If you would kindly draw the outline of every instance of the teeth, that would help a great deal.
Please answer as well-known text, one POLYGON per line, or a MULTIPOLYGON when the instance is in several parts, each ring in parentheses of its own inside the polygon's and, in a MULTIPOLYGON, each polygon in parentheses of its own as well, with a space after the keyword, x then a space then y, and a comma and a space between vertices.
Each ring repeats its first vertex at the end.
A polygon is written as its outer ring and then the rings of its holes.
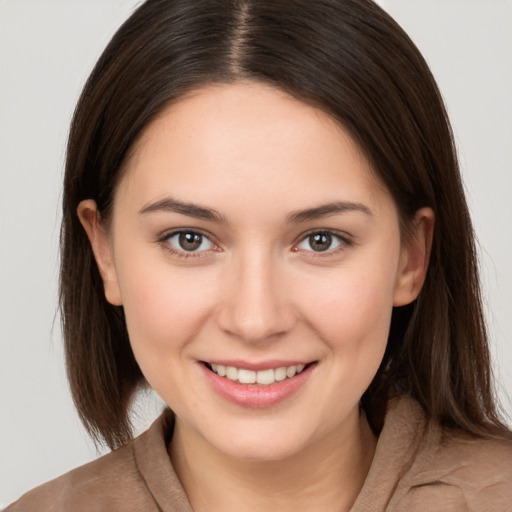
POLYGON ((277 381, 281 381, 286 379, 287 377, 287 371, 285 367, 282 367, 275 370, 275 380, 277 381))
POLYGON ((269 369, 269 370, 258 371, 257 374, 256 381, 258 384, 265 385, 269 385, 274 383, 275 381, 275 377, 274 373, 275 373, 273 369, 269 369))
POLYGON ((296 366, 292 366, 287 368, 286 373, 287 377, 290 378, 294 376, 295 375, 297 371, 297 367, 296 366))
POLYGON ((269 385, 292 377, 302 372, 306 365, 302 364, 288 367, 282 367, 275 369, 271 369, 255 371, 217 364, 212 364, 211 369, 220 376, 225 377, 233 381, 237 381, 243 384, 252 384, 256 383, 260 385, 269 385))
POLYGON ((245 384, 252 384, 256 382, 256 373, 257 372, 244 369, 239 369, 238 372, 238 379, 240 383, 245 384))
POLYGON ((228 367, 230 366, 226 367, 226 377, 231 380, 238 380, 238 369, 234 367, 228 367))

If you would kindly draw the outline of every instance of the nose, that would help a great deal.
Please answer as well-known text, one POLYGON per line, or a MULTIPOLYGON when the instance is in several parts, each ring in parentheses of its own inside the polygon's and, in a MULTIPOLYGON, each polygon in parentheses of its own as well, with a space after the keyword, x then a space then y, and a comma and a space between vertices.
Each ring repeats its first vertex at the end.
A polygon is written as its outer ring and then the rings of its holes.
POLYGON ((290 331, 296 323, 297 318, 292 299, 288 294, 288 290, 278 262, 274 261, 271 256, 258 253, 239 258, 231 264, 224 277, 223 290, 223 297, 218 314, 218 324, 223 331, 246 342, 253 343, 264 343, 283 335, 290 331))

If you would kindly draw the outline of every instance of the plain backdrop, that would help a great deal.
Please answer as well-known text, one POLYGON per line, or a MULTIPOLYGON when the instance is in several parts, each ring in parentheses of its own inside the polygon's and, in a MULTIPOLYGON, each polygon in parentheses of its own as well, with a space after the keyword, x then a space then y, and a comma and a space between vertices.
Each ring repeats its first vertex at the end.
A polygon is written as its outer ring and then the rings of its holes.
MULTIPOLYGON (((79 424, 67 388, 56 305, 58 261, 59 216, 62 172, 67 128, 82 85, 109 38, 139 2, 134 0, 0 0, 0 509, 31 488, 97 456, 97 452, 79 424)), ((506 391, 512 389, 512 2, 503 0, 384 0, 379 2, 399 21, 423 52, 437 78, 454 125, 468 197, 480 245, 484 289, 500 393, 508 413, 512 408, 506 391)), ((160 410, 157 398, 138 403, 137 431, 145 429, 160 410)))

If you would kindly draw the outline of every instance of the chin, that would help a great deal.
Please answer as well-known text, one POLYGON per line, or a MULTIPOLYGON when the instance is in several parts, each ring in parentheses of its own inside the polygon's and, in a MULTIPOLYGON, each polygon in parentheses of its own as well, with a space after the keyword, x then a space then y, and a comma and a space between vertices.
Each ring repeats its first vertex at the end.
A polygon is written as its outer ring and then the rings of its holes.
POLYGON ((251 433, 248 430, 242 433, 233 433, 227 436, 222 436, 222 439, 208 439, 206 440, 218 450, 231 458, 243 461, 265 462, 285 460, 301 452, 308 444, 308 439, 299 433, 293 433, 288 429, 282 430, 278 433, 270 431, 264 432, 260 428, 259 432, 251 433))

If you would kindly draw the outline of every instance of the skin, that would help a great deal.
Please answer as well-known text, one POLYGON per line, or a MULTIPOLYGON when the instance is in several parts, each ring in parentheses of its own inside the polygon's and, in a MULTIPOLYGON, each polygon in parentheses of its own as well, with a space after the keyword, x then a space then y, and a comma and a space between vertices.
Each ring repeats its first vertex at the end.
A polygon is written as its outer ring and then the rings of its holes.
POLYGON ((358 407, 359 399, 375 375, 384 353, 393 306, 408 304, 417 297, 425 278, 434 220, 431 209, 419 209, 413 222, 414 235, 402 243, 397 208, 348 133, 326 114, 275 89, 260 84, 244 83, 203 88, 167 107, 145 130, 135 147, 115 194, 113 214, 108 228, 101 222, 93 200, 82 201, 77 212, 89 236, 104 283, 106 297, 112 304, 123 305, 133 351, 147 381, 176 413, 176 427, 169 454, 195 510, 262 510, 277 506, 281 510, 348 510, 361 489, 375 450, 375 438, 358 407), (207 381, 201 361, 240 360, 257 364, 272 360, 297 360, 313 363, 306 380, 293 395, 269 407, 255 408, 234 404, 217 393, 207 381), (162 201, 170 199, 215 210, 221 219, 198 218, 185 211, 178 213, 162 207, 162 201), (204 235, 198 250, 186 252, 175 233, 176 228, 204 235), (350 204, 347 210, 306 216, 293 214, 342 201, 350 204), (324 252, 312 245, 311 232, 330 233, 332 242, 324 252))

